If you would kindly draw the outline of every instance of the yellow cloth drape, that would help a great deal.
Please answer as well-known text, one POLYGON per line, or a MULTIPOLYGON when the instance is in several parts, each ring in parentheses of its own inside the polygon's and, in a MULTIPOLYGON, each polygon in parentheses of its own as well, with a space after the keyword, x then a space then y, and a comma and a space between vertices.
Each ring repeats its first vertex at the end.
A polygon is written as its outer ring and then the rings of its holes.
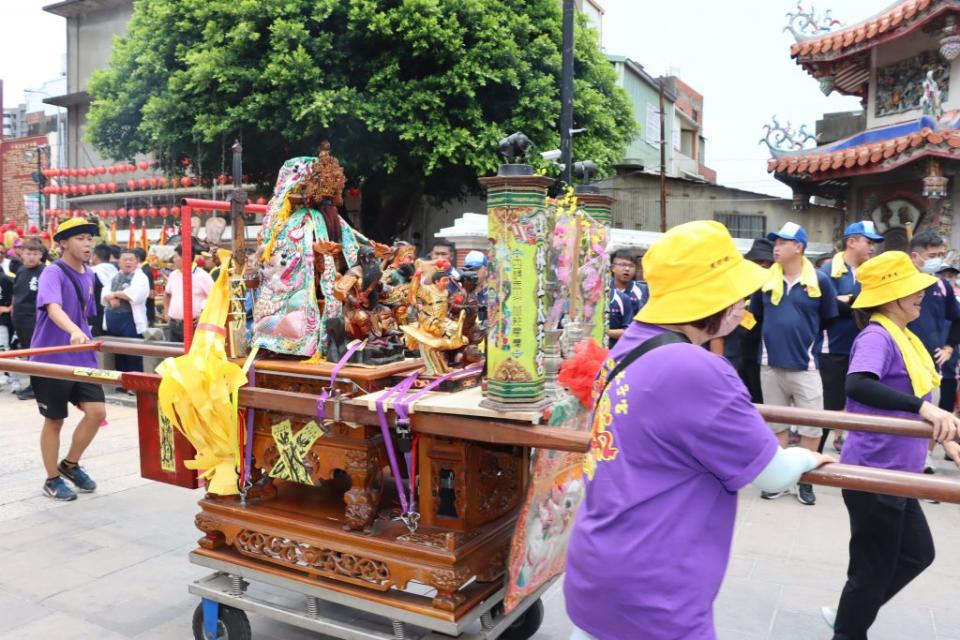
POLYGON ((204 308, 189 352, 181 356, 164 360, 156 370, 162 377, 159 389, 160 410, 178 430, 182 432, 197 451, 196 459, 184 463, 187 468, 201 470, 201 476, 207 480, 209 493, 221 495, 239 494, 237 469, 240 459, 236 397, 238 389, 248 381, 241 368, 227 359, 225 351, 225 331, 217 331, 214 327, 225 328, 230 299, 229 280, 229 251, 220 251, 223 267, 204 308))
MULTIPOLYGON (((776 307, 782 299, 784 290, 784 275, 782 265, 775 263, 769 268, 770 276, 761 291, 771 293, 771 303, 776 307)), ((800 285, 806 287, 807 295, 813 298, 818 298, 821 296, 816 269, 812 263, 808 259, 803 258, 801 274, 799 282, 800 285)))
POLYGON ((940 387, 941 377, 937 371, 933 360, 923 343, 913 332, 906 328, 902 329, 887 317, 875 312, 870 318, 870 322, 875 322, 884 328, 893 339, 903 359, 916 396, 921 398, 934 389, 940 387))
POLYGON ((839 278, 845 274, 848 273, 849 269, 845 262, 845 257, 843 252, 839 252, 833 256, 831 263, 831 278, 839 278))

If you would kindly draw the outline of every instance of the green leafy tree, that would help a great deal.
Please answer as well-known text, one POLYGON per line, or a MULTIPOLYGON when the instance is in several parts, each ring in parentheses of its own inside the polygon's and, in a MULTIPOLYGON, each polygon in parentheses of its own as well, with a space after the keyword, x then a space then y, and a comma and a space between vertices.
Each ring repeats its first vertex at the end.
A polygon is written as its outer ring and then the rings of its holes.
MULTIPOLYGON (((244 168, 255 179, 269 184, 284 158, 316 152, 319 142, 329 140, 354 183, 363 182, 364 227, 385 237, 404 227, 422 195, 444 200, 478 189, 476 177, 493 173, 498 165, 497 140, 515 131, 523 131, 542 149, 559 147, 561 4, 559 0, 137 0, 127 36, 116 41, 109 67, 95 74, 89 86, 93 97, 88 130, 92 143, 114 157, 126 158, 147 150, 159 154, 169 170, 177 171, 187 157, 202 174, 215 175, 230 167, 229 146, 237 136, 244 142, 244 168)), ((575 137, 575 159, 591 159, 607 170, 618 160, 635 131, 630 104, 598 46, 597 35, 580 17, 575 39, 575 126, 587 129, 575 137)))

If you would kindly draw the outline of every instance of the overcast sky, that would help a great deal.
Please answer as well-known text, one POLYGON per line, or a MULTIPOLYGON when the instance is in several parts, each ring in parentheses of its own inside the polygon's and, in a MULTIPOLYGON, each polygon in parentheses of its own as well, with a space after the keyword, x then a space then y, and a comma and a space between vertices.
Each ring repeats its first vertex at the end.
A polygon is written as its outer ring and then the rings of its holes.
MULTIPOLYGON (((720 183, 757 192, 788 196, 790 191, 767 175, 765 161, 769 157, 766 147, 757 145, 763 125, 775 114, 797 127, 805 122, 810 130, 823 112, 859 109, 858 99, 835 95, 823 97, 816 82, 788 56, 792 35, 782 32, 786 13, 797 6, 792 0, 737 0, 733 2, 710 2, 703 0, 672 0, 666 3, 649 0, 599 0, 606 11, 603 42, 608 53, 628 56, 655 76, 673 71, 704 96, 704 128, 707 139, 707 165, 717 170, 720 183)), ((23 90, 59 76, 65 51, 65 20, 40 10, 53 0, 2 0, 4 15, 0 23, 0 76, 4 81, 4 105, 23 102, 23 90)), ((892 0, 829 0, 835 17, 851 25, 885 8, 892 0)))

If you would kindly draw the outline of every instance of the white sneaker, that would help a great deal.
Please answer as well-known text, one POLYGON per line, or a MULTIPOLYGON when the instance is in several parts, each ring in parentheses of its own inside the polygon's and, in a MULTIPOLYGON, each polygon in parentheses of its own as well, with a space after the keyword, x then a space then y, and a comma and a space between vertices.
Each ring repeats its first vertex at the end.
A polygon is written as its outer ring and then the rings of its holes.
POLYGON ((14 376, 9 382, 10 392, 15 394, 21 391, 21 385, 20 381, 19 376, 14 376))
POLYGON ((821 606, 821 613, 824 620, 831 630, 834 629, 837 613, 837 607, 825 606, 821 606))
POLYGON ((933 463, 932 452, 928 451, 924 465, 924 474, 935 474, 934 461, 933 463))

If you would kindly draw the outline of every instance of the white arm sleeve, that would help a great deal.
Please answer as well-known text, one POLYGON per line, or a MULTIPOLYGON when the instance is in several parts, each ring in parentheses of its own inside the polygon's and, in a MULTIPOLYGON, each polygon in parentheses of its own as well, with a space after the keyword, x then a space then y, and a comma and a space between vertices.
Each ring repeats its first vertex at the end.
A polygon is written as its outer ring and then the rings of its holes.
POLYGON ((751 483, 763 491, 772 492, 785 490, 796 483, 802 474, 815 468, 817 463, 816 459, 812 453, 799 447, 794 447, 787 449, 779 448, 774 457, 751 483))

